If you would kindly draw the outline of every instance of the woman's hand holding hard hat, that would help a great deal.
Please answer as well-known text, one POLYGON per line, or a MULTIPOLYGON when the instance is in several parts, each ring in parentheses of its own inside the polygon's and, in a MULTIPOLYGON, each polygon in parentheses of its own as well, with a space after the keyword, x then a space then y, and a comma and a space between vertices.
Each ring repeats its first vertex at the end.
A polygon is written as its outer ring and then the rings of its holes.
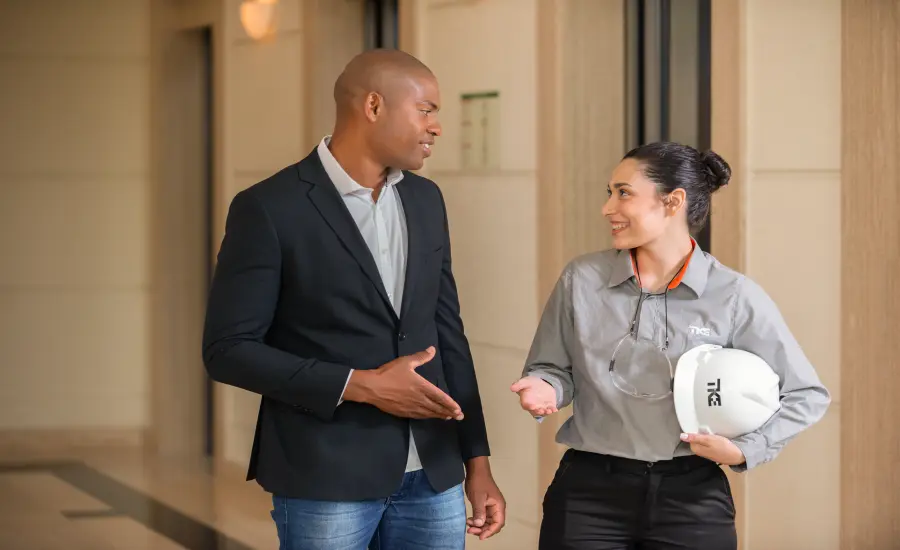
POLYGON ((755 431, 765 424, 780 409, 780 378, 761 357, 750 352, 711 344, 703 344, 690 349, 679 358, 673 383, 674 405, 682 433, 681 439, 689 444, 694 453, 720 464, 735 466, 746 462, 743 453, 730 439, 755 431))
POLYGON ((735 466, 745 462, 745 458, 741 450, 730 440, 722 436, 712 434, 692 433, 688 434, 682 433, 681 440, 690 443, 691 450, 697 455, 708 459, 720 464, 731 466, 735 466))
POLYGON ((556 391, 553 386, 536 376, 527 376, 514 383, 511 387, 511 391, 519 395, 521 408, 535 416, 544 416, 558 412, 556 391))

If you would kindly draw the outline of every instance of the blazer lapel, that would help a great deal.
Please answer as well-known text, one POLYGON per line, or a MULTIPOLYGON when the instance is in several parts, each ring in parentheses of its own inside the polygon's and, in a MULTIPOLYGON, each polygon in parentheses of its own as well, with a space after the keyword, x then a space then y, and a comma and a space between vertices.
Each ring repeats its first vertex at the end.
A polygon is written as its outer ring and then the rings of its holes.
POLYGON ((423 211, 419 204, 415 187, 409 184, 408 179, 403 179, 397 185, 397 190, 401 200, 406 220, 408 249, 407 254, 407 263, 400 317, 402 319, 407 313, 414 295, 415 288, 422 265, 421 264, 425 257, 423 253, 423 232, 424 228, 423 211))
POLYGON ((315 152, 299 164, 300 178, 310 183, 314 184, 308 195, 312 203, 346 248, 359 264, 363 272, 376 288, 379 294, 392 314, 396 317, 374 260, 357 226, 338 191, 331 182, 319 160, 315 152))

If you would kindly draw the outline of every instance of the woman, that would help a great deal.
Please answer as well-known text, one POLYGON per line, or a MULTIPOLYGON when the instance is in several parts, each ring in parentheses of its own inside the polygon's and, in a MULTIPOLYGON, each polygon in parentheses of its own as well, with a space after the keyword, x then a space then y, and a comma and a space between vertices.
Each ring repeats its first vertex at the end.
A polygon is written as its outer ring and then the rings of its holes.
POLYGON ((720 155, 673 143, 652 143, 631 150, 613 172, 603 213, 610 223, 614 249, 578 257, 565 268, 545 308, 521 379, 512 386, 525 410, 540 418, 573 403, 573 416, 561 427, 556 440, 569 447, 545 496, 540 541, 541 550, 658 548, 735 549, 734 505, 722 464, 740 472, 773 459, 789 440, 823 417, 831 397, 785 324, 775 304, 756 283, 726 267, 700 249, 691 236, 707 222, 711 194, 727 183, 732 172, 720 155), (780 377, 781 409, 759 430, 731 440, 712 434, 681 434, 672 399, 670 368, 684 352, 705 342, 745 350, 762 357, 780 377))

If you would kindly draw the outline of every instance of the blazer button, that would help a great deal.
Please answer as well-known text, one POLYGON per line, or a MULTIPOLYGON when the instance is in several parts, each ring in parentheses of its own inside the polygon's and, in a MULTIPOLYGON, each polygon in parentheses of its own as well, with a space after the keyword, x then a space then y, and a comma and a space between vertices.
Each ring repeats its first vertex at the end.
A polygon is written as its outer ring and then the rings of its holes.
POLYGON ((405 341, 407 338, 407 334, 403 332, 398 333, 398 337, 399 341, 405 341))

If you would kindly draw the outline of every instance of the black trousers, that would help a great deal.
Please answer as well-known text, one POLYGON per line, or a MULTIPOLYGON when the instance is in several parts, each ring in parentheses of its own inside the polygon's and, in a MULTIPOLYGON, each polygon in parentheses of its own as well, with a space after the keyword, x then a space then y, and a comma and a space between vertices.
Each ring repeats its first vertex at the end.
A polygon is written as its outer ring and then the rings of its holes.
POLYGON ((651 550, 674 549, 736 550, 735 511, 729 483, 724 472, 717 464, 698 456, 680 457, 670 461, 650 463, 621 458, 569 450, 565 454, 544 499, 539 550, 651 550))

